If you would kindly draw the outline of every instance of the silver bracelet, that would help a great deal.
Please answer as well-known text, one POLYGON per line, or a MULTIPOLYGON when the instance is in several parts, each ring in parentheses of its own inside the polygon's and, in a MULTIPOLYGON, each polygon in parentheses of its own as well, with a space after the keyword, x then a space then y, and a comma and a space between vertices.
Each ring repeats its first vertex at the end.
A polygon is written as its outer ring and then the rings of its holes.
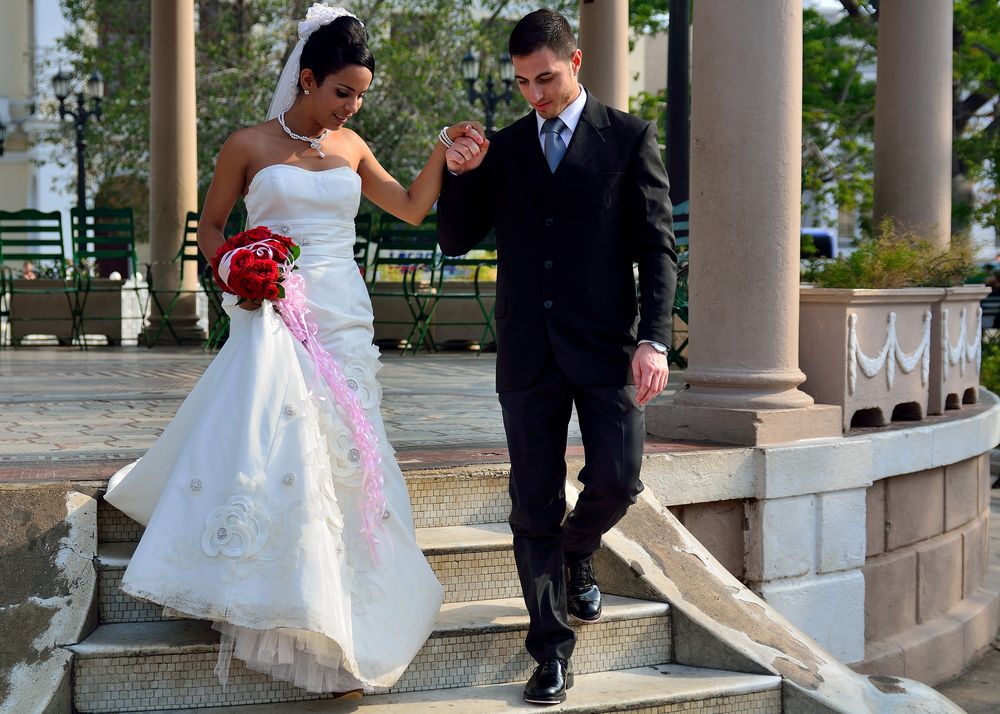
POLYGON ((448 135, 447 131, 449 127, 445 125, 439 133, 438 138, 442 144, 446 147, 446 149, 451 147, 454 143, 452 139, 448 135))

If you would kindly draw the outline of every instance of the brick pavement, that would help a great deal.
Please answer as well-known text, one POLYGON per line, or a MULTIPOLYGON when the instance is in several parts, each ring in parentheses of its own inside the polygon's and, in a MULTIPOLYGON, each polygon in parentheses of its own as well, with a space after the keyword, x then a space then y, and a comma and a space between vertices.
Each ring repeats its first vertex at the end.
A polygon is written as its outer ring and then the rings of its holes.
MULTIPOLYGON (((214 355, 197 349, 163 348, 148 350, 141 348, 94 349, 86 351, 45 347, 0 351, 0 481, 85 480, 106 478, 123 464, 141 456, 162 431, 214 355)), ((403 466, 504 461, 506 456, 501 414, 494 390, 495 355, 486 354, 450 353, 402 357, 388 352, 379 376, 384 388, 383 414, 389 438, 403 466)), ((579 451, 579 428, 574 417, 570 427, 570 454, 579 451)), ((660 443, 648 446, 655 451, 694 447, 660 443)))

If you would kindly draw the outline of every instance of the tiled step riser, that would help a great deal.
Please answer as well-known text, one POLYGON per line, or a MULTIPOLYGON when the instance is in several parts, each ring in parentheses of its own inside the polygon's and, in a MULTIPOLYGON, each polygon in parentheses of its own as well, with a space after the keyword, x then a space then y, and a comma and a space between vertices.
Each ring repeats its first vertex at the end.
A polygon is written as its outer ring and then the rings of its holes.
POLYGON ((782 714, 782 700, 780 688, 774 690, 733 695, 703 698, 692 700, 624 709, 614 709, 614 714, 681 714, 685 713, 702 714, 782 714))
POLYGON ((145 528, 106 502, 101 498, 98 503, 98 515, 97 519, 98 533, 98 543, 139 542, 145 528))
POLYGON ((510 512, 510 502, 507 476, 473 477, 442 476, 432 477, 408 478, 407 483, 416 528, 460 525, 469 525, 507 522, 510 512))
MULTIPOLYGON (((428 561, 444 588, 446 602, 455 602, 520 597, 521 591, 511 548, 507 549, 426 556, 428 561)), ((99 568, 99 613, 101 623, 136 622, 151 622, 164 620, 161 606, 139 601, 122 592, 119 586, 125 570, 120 568, 99 568)))
MULTIPOLYGON (((412 478, 407 480, 411 501, 415 528, 507 522, 510 508, 507 479, 503 477, 462 478, 454 476, 412 478)), ((99 503, 98 514, 98 540, 103 543, 120 542, 137 542, 142 537, 143 527, 101 499, 99 503)))
MULTIPOLYGON (((317 698, 289 685, 249 671, 234 658, 225 692, 213 673, 218 653, 213 650, 164 655, 76 658, 74 666, 75 704, 79 712, 134 712, 204 706, 294 701, 317 698)), ((431 637, 392 690, 400 692, 459 687, 526 680, 534 665, 524 650, 524 630, 431 637)), ((580 629, 572 666, 576 672, 585 673, 651 665, 670 661, 672 655, 669 619, 666 615, 598 623, 580 629)))

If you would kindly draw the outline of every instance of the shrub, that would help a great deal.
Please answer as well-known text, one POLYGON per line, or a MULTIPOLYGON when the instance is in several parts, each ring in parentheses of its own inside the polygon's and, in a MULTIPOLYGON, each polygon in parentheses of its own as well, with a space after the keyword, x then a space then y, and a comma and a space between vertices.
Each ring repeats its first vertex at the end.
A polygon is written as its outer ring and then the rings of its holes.
POLYGON ((879 226, 878 236, 860 240, 853 254, 832 261, 814 262, 804 274, 803 278, 819 287, 833 288, 876 289, 918 287, 945 287, 959 285, 975 272, 971 242, 964 236, 955 236, 948 248, 942 251, 925 239, 911 232, 898 231, 889 218, 879 226))
POLYGON ((980 384, 996 394, 1000 394, 1000 338, 994 336, 983 340, 982 347, 982 360, 980 374, 980 384))

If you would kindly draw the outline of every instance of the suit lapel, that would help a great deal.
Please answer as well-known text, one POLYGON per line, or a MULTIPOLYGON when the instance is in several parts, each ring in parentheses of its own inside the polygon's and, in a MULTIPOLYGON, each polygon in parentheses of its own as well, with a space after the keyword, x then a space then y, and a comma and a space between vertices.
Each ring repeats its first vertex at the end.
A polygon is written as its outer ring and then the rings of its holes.
POLYGON ((535 113, 534 109, 521 119, 521 126, 518 126, 518 143, 523 146, 529 169, 532 174, 542 173, 544 177, 551 173, 549 166, 545 161, 545 155, 542 151, 541 141, 538 137, 538 121, 535 117, 535 113))
POLYGON ((606 107, 588 92, 586 103, 567 150, 555 173, 551 173, 544 156, 538 130, 535 112, 531 111, 509 128, 517 136, 516 145, 522 148, 526 176, 537 183, 533 188, 557 191, 571 184, 589 160, 604 144, 603 132, 610 124, 606 107))
POLYGON ((516 145, 524 163, 523 166, 526 170, 522 172, 533 181, 538 189, 548 186, 551 180, 551 174, 542 152, 535 113, 533 110, 509 128, 516 136, 516 145))
POLYGON ((589 93, 579 122, 574 132, 566 153, 553 175, 556 190, 572 182, 573 178, 584 168, 587 162, 604 144, 603 131, 610 125, 606 108, 589 93))

